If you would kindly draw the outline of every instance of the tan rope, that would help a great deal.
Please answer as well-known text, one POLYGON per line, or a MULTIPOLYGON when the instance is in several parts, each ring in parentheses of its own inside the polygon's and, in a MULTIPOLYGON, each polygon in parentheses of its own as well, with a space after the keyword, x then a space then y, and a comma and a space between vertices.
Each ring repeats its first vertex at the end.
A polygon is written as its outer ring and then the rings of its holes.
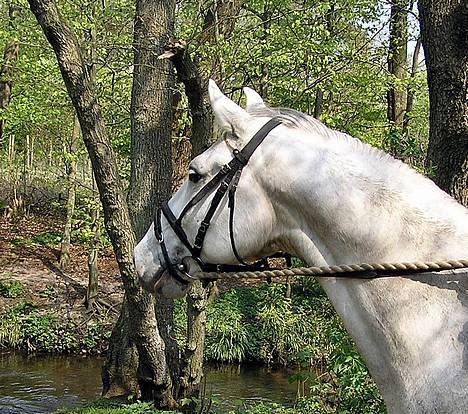
POLYGON ((449 270, 468 268, 468 260, 448 260, 448 261, 396 263, 387 263, 369 264, 365 263, 359 264, 318 267, 304 267, 257 271, 227 272, 222 273, 212 272, 198 272, 194 276, 201 279, 238 278, 272 278, 294 276, 322 276, 326 275, 329 277, 346 275, 352 278, 354 273, 364 272, 371 272, 367 277, 372 278, 377 276, 383 272, 387 273, 393 271, 399 272, 404 271, 413 272, 421 272, 449 270))

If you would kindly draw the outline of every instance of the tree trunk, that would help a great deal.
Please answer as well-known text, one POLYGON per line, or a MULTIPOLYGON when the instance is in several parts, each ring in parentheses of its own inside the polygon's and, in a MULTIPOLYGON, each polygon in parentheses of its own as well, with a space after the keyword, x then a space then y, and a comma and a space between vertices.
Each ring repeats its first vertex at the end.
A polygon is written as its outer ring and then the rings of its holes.
POLYGON ((106 229, 113 246, 126 294, 123 311, 132 325, 131 332, 122 332, 117 325, 112 336, 115 341, 125 336, 127 346, 122 349, 122 342, 111 343, 106 365, 103 372, 104 388, 103 393, 108 396, 131 391, 146 398, 153 397, 159 406, 174 407, 175 403, 170 392, 171 380, 165 362, 164 345, 157 329, 152 296, 141 290, 134 270, 133 251, 136 240, 132 227, 123 189, 119 176, 115 154, 108 136, 95 91, 95 86, 92 82, 75 36, 63 21, 53 0, 28 0, 31 8, 55 52, 66 87, 79 119, 84 142, 90 156, 103 207, 106 229), (126 375, 116 361, 135 361, 135 346, 138 352, 138 364, 137 381, 134 375, 134 366, 127 367, 126 375), (134 388, 138 381, 139 390, 134 388))
MULTIPOLYGON (((19 43, 18 39, 12 39, 7 42, 4 50, 3 63, 0 69, 0 109, 4 111, 8 108, 11 100, 13 84, 13 77, 15 66, 19 56, 20 43, 19 43)), ((14 28, 14 20, 21 14, 21 8, 13 4, 9 4, 9 27, 10 29, 14 28)), ((0 117, 0 149, 3 145, 4 139, 4 132, 6 119, 3 113, 0 117)))
MULTIPOLYGON (((203 11, 204 16, 202 36, 199 43, 208 43, 214 45, 219 44, 220 38, 227 39, 231 36, 237 19, 242 6, 243 0, 215 0, 212 4, 210 1, 208 8, 203 11)), ((224 66, 221 53, 217 53, 211 57, 211 66, 210 77, 216 81, 220 86, 223 82, 224 76, 224 66)))
POLYGON ((313 113, 314 118, 319 119, 320 119, 323 109, 323 90, 319 87, 317 87, 316 92, 316 94, 314 106, 314 115, 313 113))
POLYGON ((94 236, 92 242, 90 251, 88 255, 88 284, 86 298, 86 306, 89 311, 93 306, 98 296, 98 281, 99 275, 98 264, 98 256, 100 241, 100 221, 99 206, 93 203, 92 218, 93 216, 93 224, 92 231, 94 232, 94 236))
MULTIPOLYGON (((169 62, 158 58, 172 37, 174 28, 175 1, 171 0, 154 1, 148 0, 138 0, 137 4, 134 31, 134 68, 131 109, 132 147, 130 189, 127 200, 131 217, 138 241, 142 238, 153 221, 158 207, 162 201, 170 197, 172 180, 172 137, 174 77, 169 62)), ((158 298, 155 310, 158 328, 165 345, 159 350, 165 354, 166 368, 174 382, 178 376, 178 368, 179 352, 177 343, 173 336, 172 328, 174 324, 174 300, 158 298)))
POLYGON ((209 288, 204 287, 201 281, 193 282, 187 297, 187 341, 181 365, 178 393, 178 398, 186 398, 192 396, 198 396, 203 376, 204 346, 205 345, 206 325, 207 317, 206 312, 209 296, 209 288))
MULTIPOLYGON (((407 89, 407 99, 404 119, 403 126, 403 130, 404 134, 407 134, 411 117, 411 113, 413 109, 414 103, 414 89, 411 84, 407 89)), ((410 73, 411 80, 415 78, 418 72, 419 66, 419 57, 421 46, 421 37, 419 36, 416 42, 415 48, 413 54, 411 70, 411 75, 410 73)))
MULTIPOLYGON (((192 118, 191 136, 192 150, 192 158, 204 150, 206 146, 210 144, 213 136, 213 117, 207 94, 207 80, 201 76, 198 66, 192 59, 186 48, 185 42, 178 41, 166 47, 166 52, 159 57, 171 59, 177 72, 178 81, 184 84, 186 95, 188 99, 190 111, 192 118)), ((191 396, 198 396, 203 375, 203 367, 206 321, 206 309, 209 293, 209 288, 205 288, 200 282, 196 282, 192 286, 187 297, 187 341, 180 365, 180 376, 177 386, 177 398, 185 398, 191 396)), ((190 161, 186 153, 187 143, 181 142, 181 154, 185 155, 184 160, 190 161)), ((181 170, 185 170, 179 163, 177 179, 181 176, 181 170)))
POLYGON ((192 158, 201 153, 213 141, 213 117, 208 97, 208 80, 201 75, 198 65, 194 62, 186 48, 185 42, 181 41, 177 41, 172 44, 167 45, 165 53, 159 57, 171 60, 176 70, 178 81, 184 84, 185 89, 185 93, 188 99, 192 120, 191 132, 192 158))
POLYGON ((437 185, 453 196, 464 205, 468 207, 468 49, 468 3, 464 0, 419 0, 418 4, 419 8, 422 42, 425 55, 428 78, 430 105, 430 131, 428 152, 426 163, 428 168, 434 172, 433 178, 437 185))
POLYGON ((70 261, 70 255, 72 220, 75 208, 76 182, 76 161, 75 157, 76 153, 76 146, 80 131, 80 128, 77 116, 75 114, 73 129, 68 150, 64 155, 68 179, 68 193, 66 209, 67 209, 67 213, 61 246, 60 261, 60 266, 62 270, 66 270, 70 261))
POLYGON ((403 124, 406 106, 406 90, 402 85, 398 85, 398 81, 403 80, 407 77, 407 62, 408 22, 408 16, 409 0, 392 0, 390 23, 390 37, 388 55, 388 68, 389 72, 394 78, 387 93, 388 105, 388 109, 387 114, 389 122, 396 127, 401 127, 403 124))
POLYGON ((172 159, 171 138, 173 114, 172 103, 173 99, 174 79, 169 61, 157 59, 163 52, 164 46, 168 44, 173 31, 175 4, 174 0, 138 0, 135 19, 134 40, 134 68, 131 111, 132 145, 132 159, 130 183, 130 190, 128 196, 129 211, 138 241, 141 239, 154 219, 159 204, 170 196, 172 173, 172 159))

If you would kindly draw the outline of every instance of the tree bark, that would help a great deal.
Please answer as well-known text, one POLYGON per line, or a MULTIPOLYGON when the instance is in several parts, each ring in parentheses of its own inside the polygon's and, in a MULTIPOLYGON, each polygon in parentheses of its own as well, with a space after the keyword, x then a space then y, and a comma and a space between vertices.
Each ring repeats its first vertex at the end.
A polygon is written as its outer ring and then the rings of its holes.
POLYGON ((118 172, 115 154, 108 136, 95 91, 95 86, 91 79, 75 36, 63 21, 53 0, 28 0, 32 11, 36 17, 56 55, 67 90, 78 116, 84 141, 91 160, 103 208, 106 229, 113 246, 126 294, 123 308, 132 324, 132 329, 128 336, 120 330, 118 325, 114 330, 113 340, 125 336, 127 347, 121 348, 122 342, 111 344, 106 365, 103 373, 104 387, 103 394, 108 396, 131 391, 146 398, 153 398, 159 406, 174 407, 175 403, 170 392, 171 380, 165 362, 164 345, 157 329, 152 296, 141 289, 137 280, 133 262, 133 251, 136 240, 132 227, 123 189, 118 172), (122 368, 114 363, 120 359, 135 362, 135 346, 138 353, 138 366, 137 381, 134 378, 134 366, 128 369, 128 375, 122 375, 122 368), (140 389, 135 389, 136 382, 140 389))
POLYGON ((422 41, 426 62, 428 80, 430 104, 430 131, 428 152, 426 162, 427 167, 434 172, 433 178, 437 185, 453 196, 464 205, 468 207, 468 49, 468 3, 464 0, 419 0, 418 5, 419 9, 422 41))
MULTIPOLYGON (((131 110, 132 148, 130 188, 127 199, 131 218, 138 241, 142 238, 153 221, 160 203, 170 197, 172 184, 172 143, 173 105, 175 80, 170 63, 158 58, 172 37, 174 28, 175 0, 152 1, 148 0, 138 0, 136 4, 136 13, 134 27, 134 68, 131 110)), ((178 375, 179 349, 172 331, 174 324, 174 303, 172 299, 157 298, 155 309, 158 329, 165 345, 161 350, 165 355, 165 361, 161 360, 173 381, 177 381, 178 375)))
POLYGON ((208 96, 208 80, 201 75, 198 65, 194 62, 186 48, 186 43, 180 40, 166 46, 166 51, 159 58, 167 58, 171 60, 176 70, 178 81, 184 85, 186 95, 188 100, 192 121, 191 131, 192 157, 196 156, 205 150, 207 146, 212 143, 213 135, 213 117, 208 96))
MULTIPOLYGON (((186 95, 188 99, 192 122, 191 130, 192 158, 203 151, 211 142, 213 135, 213 117, 207 94, 208 81, 200 73, 198 66, 192 59, 186 48, 185 42, 177 41, 166 47, 166 52, 159 58, 166 58, 171 60, 176 70, 178 81, 184 84, 186 95)), ((201 282, 197 282, 192 285, 187 297, 187 343, 180 364, 180 375, 177 386, 177 398, 185 398, 189 396, 198 396, 203 375, 204 348, 206 328, 206 308, 210 289, 203 286, 201 282)), ((185 155, 186 143, 181 142, 181 153, 185 155)), ((184 170, 179 164, 177 170, 184 170)), ((190 161, 186 155, 183 160, 190 161)), ((181 171, 175 178, 179 179, 181 171)))
MULTIPOLYGON (((209 4, 208 8, 203 11, 204 16, 203 27, 203 35, 200 40, 200 43, 209 43, 213 45, 217 45, 221 38, 228 39, 233 32, 237 18, 242 7, 243 0, 217 0, 209 4)), ((214 79, 220 86, 223 82, 224 76, 223 60, 221 54, 216 54, 211 57, 211 66, 210 77, 214 79)))
POLYGON ((92 215, 93 219, 93 224, 92 231, 94 232, 94 236, 91 245, 90 251, 88 255, 88 283, 86 297, 86 306, 88 310, 91 310, 98 296, 98 281, 99 277, 98 262, 98 257, 100 241, 100 221, 99 206, 93 203, 92 215))
POLYGON ((80 131, 79 121, 75 114, 73 129, 69 147, 64 155, 68 179, 68 192, 66 208, 67 212, 66 220, 63 233, 60 256, 60 266, 62 270, 66 270, 69 264, 70 260, 71 232, 72 228, 72 221, 75 207, 76 183, 76 171, 77 169, 75 156, 76 154, 76 146, 80 131))
POLYGON ((175 81, 169 61, 158 59, 171 39, 174 24, 175 0, 138 0, 137 5, 134 30, 134 69, 131 111, 132 145, 132 162, 128 202, 131 219, 137 236, 137 241, 141 239, 154 219, 159 204, 171 195, 172 165, 172 151, 171 147, 173 114, 172 108, 174 84, 175 81))
POLYGON ((206 287, 200 281, 196 281, 190 288, 187 298, 187 341, 183 357, 181 363, 179 387, 178 388, 178 398, 185 398, 191 396, 198 396, 203 377, 204 348, 205 344, 206 328, 207 317, 206 310, 209 298, 210 289, 206 287))
MULTIPOLYGON (((10 39, 7 43, 4 50, 3 63, 0 69, 0 109, 3 111, 7 109, 11 101, 13 82, 13 76, 17 60, 19 56, 20 44, 18 39, 10 39)), ((9 4, 9 27, 10 29, 14 27, 14 20, 21 14, 21 10, 17 5, 9 4)), ((3 113, 0 117, 0 147, 3 147, 4 137, 4 131, 6 119, 3 113)))
MULTIPOLYGON (((403 126, 403 133, 407 135, 409 125, 411 118, 411 113, 413 109, 414 103, 414 88, 410 85, 407 89, 407 99, 405 112, 403 126)), ((419 66, 419 57, 421 46, 421 37, 418 37, 413 54, 412 61, 411 72, 410 76, 412 80, 415 78, 418 72, 419 66)))
POLYGON ((388 68, 389 72, 394 78, 387 93, 388 105, 387 117, 390 123, 396 127, 401 127, 403 124, 406 106, 406 90, 400 85, 398 85, 398 81, 403 80, 407 77, 407 62, 408 22, 408 16, 409 0, 392 0, 390 23, 390 36, 388 56, 388 68))

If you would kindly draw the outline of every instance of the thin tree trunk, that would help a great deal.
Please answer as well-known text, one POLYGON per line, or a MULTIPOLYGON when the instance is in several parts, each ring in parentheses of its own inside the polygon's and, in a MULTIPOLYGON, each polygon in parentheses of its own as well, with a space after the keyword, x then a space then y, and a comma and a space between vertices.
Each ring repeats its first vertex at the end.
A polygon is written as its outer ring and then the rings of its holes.
POLYGON ((184 84, 185 92, 188 99, 190 111, 192 118, 191 134, 192 154, 192 158, 201 153, 213 141, 213 117, 208 97, 208 80, 201 75, 198 65, 194 62, 186 48, 185 42, 181 41, 177 41, 166 46, 166 51, 159 57, 170 59, 175 67, 178 81, 184 84))
POLYGON ((30 148, 30 136, 26 134, 25 139, 25 144, 23 152, 23 195, 24 197, 27 193, 27 188, 28 186, 30 173, 29 168, 29 164, 30 154, 29 156, 30 148))
POLYGON ((204 346, 205 344, 207 313, 206 315, 206 309, 209 297, 209 288, 205 288, 201 282, 198 281, 193 283, 188 293, 187 300, 187 340, 181 365, 181 369, 178 393, 178 398, 185 398, 191 396, 198 396, 203 377, 204 346))
POLYGON ((68 93, 77 112, 84 141, 92 163, 103 207, 106 229, 112 243, 126 294, 123 311, 132 327, 130 332, 122 332, 117 325, 113 334, 114 341, 126 337, 122 342, 111 343, 106 366, 103 371, 104 394, 108 396, 131 391, 136 395, 140 393, 145 397, 151 396, 160 406, 169 407, 176 406, 170 391, 171 381, 165 362, 164 345, 157 329, 152 296, 140 288, 136 275, 133 262, 133 252, 136 240, 118 171, 115 154, 108 136, 95 91, 95 85, 90 81, 90 77, 75 36, 63 21, 53 0, 28 0, 31 8, 55 52, 68 93), (135 378, 135 366, 122 367, 115 364, 119 361, 135 362, 135 346, 138 352, 138 372, 135 378), (138 380, 139 390, 134 388, 138 380))
POLYGON ((419 9, 422 41, 427 69, 430 104, 430 131, 428 152, 426 162, 427 166, 433 173, 433 178, 437 185, 453 196, 464 205, 468 207, 468 49, 468 3, 464 0, 419 0, 418 5, 419 9))
MULTIPOLYGON (((4 50, 3 63, 0 69, 0 109, 3 111, 7 109, 10 103, 12 95, 13 81, 15 66, 19 56, 20 44, 18 39, 10 39, 7 43, 4 50)), ((13 30, 15 19, 21 14, 21 8, 13 4, 9 4, 9 28, 13 30)), ((6 120, 3 114, 0 117, 0 149, 3 145, 4 139, 4 132, 6 120)))
MULTIPOLYGON (((159 57, 170 59, 173 63, 177 73, 178 81, 184 84, 186 94, 192 118, 192 132, 191 140, 193 157, 199 154, 211 142, 213 135, 213 118, 207 95, 207 80, 201 76, 198 66, 193 61, 182 40, 167 46, 165 53, 159 57)), ((187 297, 187 341, 180 365, 180 375, 177 387, 178 398, 185 398, 189 396, 198 396, 203 375, 203 366, 206 323, 206 308, 210 290, 206 288, 200 282, 196 282, 191 287, 187 297)), ((187 144, 181 143, 186 167, 190 158, 186 155, 187 144)), ((183 172, 187 169, 179 164, 177 169, 183 172)))
POLYGON ((390 123, 396 127, 401 127, 403 124, 406 106, 406 90, 400 85, 398 85, 398 81, 403 80, 407 77, 407 62, 408 22, 408 16, 409 0, 392 0, 390 23, 390 38, 388 54, 388 69, 390 74, 395 78, 392 82, 387 94, 388 102, 388 119, 390 123))
MULTIPOLYGON (((407 90, 407 98, 406 107, 403 125, 403 132, 406 134, 408 130, 410 119, 410 115, 413 109, 414 101, 414 88, 410 85, 407 90)), ((411 80, 415 78, 418 72, 419 66, 419 56, 421 48, 421 37, 419 36, 417 40, 413 54, 411 70, 411 75, 410 73, 411 80)))
MULTIPOLYGON (((204 11, 203 35, 199 42, 204 43, 209 43, 213 45, 219 44, 220 38, 227 39, 230 37, 235 27, 235 24, 242 6, 243 0, 218 0, 209 4, 209 8, 204 11)), ((211 57, 211 66, 210 77, 218 82, 218 84, 222 84, 224 77, 224 67, 222 55, 219 53, 211 57)))
POLYGON ((86 298, 86 306, 89 311, 93 306, 98 296, 98 282, 99 276, 98 263, 98 259, 100 240, 101 233, 100 224, 100 210, 98 204, 93 204, 92 213, 93 223, 92 230, 94 234, 90 251, 88 255, 88 282, 86 298))
POLYGON ((262 23, 263 29, 261 39, 262 37, 262 43, 261 52, 263 57, 262 62, 260 66, 261 75, 260 82, 260 86, 259 93, 264 99, 268 99, 269 89, 269 70, 267 62, 268 54, 269 53, 266 49, 268 40, 270 33, 272 13, 270 10, 268 3, 265 3, 262 15, 262 23))
POLYGON ((67 211, 66 220, 64 228, 62 241, 61 245, 60 264, 61 269, 66 270, 69 264, 70 260, 71 234, 72 226, 72 222, 75 206, 76 184, 76 147, 80 132, 80 128, 77 116, 75 114, 72 134, 70 140, 70 144, 66 154, 64 153, 68 179, 68 194, 66 207, 67 211))
POLYGON ((323 90, 319 87, 317 87, 316 92, 316 94, 314 106, 314 118, 319 119, 320 119, 323 109, 323 90))

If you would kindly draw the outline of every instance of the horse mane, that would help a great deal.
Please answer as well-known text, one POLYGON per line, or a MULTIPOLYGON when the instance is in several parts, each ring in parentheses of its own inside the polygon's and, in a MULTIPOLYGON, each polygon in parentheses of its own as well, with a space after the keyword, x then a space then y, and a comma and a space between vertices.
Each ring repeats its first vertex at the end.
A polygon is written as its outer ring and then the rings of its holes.
POLYGON ((275 108, 257 105, 248 109, 249 114, 256 117, 274 117, 282 121, 285 126, 302 130, 325 140, 330 140, 334 150, 338 152, 353 153, 361 157, 363 162, 374 165, 373 171, 382 181, 386 182, 397 191, 403 189, 399 186, 407 187, 410 191, 414 189, 423 190, 437 203, 441 201, 446 202, 446 206, 452 207, 458 214, 462 213, 468 218, 468 210, 439 188, 432 180, 416 171, 402 161, 379 149, 348 134, 329 128, 316 118, 292 109, 279 107, 275 108))

